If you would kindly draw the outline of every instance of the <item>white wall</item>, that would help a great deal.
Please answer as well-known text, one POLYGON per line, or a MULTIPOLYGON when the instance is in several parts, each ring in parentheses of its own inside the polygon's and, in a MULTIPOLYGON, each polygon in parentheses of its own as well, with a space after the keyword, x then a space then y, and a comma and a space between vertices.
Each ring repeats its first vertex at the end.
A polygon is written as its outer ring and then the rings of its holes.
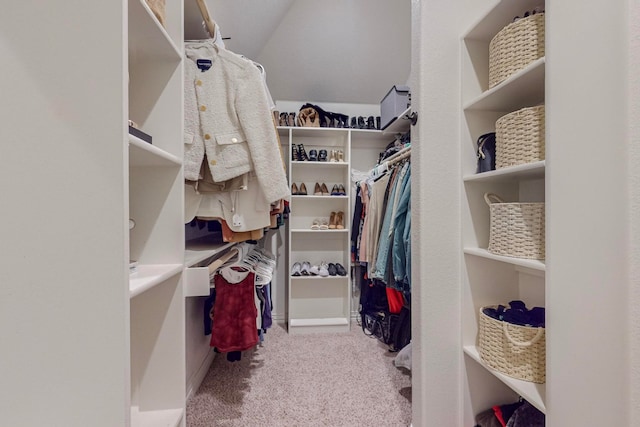
POLYGON ((409 75, 410 65, 410 0, 325 0, 321 2, 308 0, 296 0, 255 59, 266 68, 268 84, 274 99, 300 99, 316 102, 379 103, 389 89, 395 84, 405 84, 409 75))
POLYGON ((630 391, 630 410, 629 425, 640 425, 640 263, 640 122, 637 118, 640 118, 640 1, 629 1, 628 25, 630 30, 629 35, 629 68, 628 72, 629 80, 629 160, 628 164, 629 174, 630 242, 630 258, 629 281, 631 288, 629 302, 630 328, 630 373, 629 377, 630 391))

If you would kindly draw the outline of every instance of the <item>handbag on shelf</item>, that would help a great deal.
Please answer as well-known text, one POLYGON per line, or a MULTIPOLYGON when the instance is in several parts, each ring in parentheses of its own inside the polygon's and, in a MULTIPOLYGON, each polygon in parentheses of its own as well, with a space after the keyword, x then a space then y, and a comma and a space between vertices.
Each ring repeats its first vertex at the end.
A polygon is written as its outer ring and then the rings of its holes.
POLYGON ((496 132, 490 132, 480 136, 477 141, 477 168, 476 173, 488 172, 496 169, 496 132))

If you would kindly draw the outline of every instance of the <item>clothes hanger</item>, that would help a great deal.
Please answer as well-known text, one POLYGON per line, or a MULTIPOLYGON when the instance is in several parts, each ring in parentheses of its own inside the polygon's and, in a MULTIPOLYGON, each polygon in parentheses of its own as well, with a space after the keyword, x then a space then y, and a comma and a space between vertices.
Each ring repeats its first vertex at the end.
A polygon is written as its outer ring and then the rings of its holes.
POLYGON ((214 21, 211 19, 209 11, 207 6, 205 0, 195 0, 197 4, 204 21, 204 25, 207 32, 211 38, 215 39, 216 35, 216 27, 214 21))

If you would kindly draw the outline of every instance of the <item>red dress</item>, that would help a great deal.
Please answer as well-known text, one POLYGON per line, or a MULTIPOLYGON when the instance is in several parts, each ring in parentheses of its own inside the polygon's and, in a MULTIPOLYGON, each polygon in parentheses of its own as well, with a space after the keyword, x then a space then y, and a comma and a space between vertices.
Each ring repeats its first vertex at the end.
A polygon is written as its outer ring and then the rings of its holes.
POLYGON ((213 278, 216 290, 216 298, 214 303, 212 332, 210 344, 221 352, 244 351, 258 344, 258 338, 256 322, 257 310, 254 300, 255 287, 254 289, 255 273, 248 271, 237 271, 230 268, 225 268, 213 278))

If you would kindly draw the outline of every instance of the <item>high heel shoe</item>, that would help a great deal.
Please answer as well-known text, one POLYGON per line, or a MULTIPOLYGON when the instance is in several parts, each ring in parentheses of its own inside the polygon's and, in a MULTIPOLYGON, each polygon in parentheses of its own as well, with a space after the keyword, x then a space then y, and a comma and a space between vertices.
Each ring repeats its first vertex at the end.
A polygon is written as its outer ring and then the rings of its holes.
POLYGON ((336 155, 336 161, 339 162, 344 162, 344 152, 341 150, 337 150, 336 155))
POLYGON ((352 117, 351 120, 350 124, 350 128, 355 129, 357 129, 357 121, 356 117, 352 117))
POLYGON ((295 127, 295 118, 296 116, 295 111, 294 113, 290 113, 288 114, 288 118, 289 126, 294 127, 295 127))
POLYGON ((364 129, 366 125, 365 126, 365 121, 364 117, 360 116, 358 116, 357 123, 358 124, 357 127, 359 129, 364 129))
MULTIPOLYGON (((338 187, 338 195, 345 196, 346 196, 346 190, 343 184, 339 184, 338 187)), ((304 185, 303 183, 302 185, 304 185)))
POLYGON ((292 161, 300 161, 300 155, 298 149, 299 148, 295 145, 292 145, 292 161))
POLYGON ((329 196, 330 194, 328 189, 325 183, 322 183, 321 188, 320 186, 321 190, 323 196, 329 196))
POLYGON ((337 162, 337 150, 331 150, 331 152, 329 162, 337 162))
POLYGON ((371 130, 375 129, 375 120, 373 116, 369 116, 367 119, 367 121, 366 128, 371 130))
POLYGON ((321 196, 322 194, 322 190, 320 184, 317 182, 316 181, 314 188, 314 196, 321 196))
POLYGON ((300 186, 298 195, 308 195, 307 190, 305 183, 301 183, 301 186, 300 186))
POLYGON ((339 211, 336 213, 335 226, 336 224, 336 229, 344 229, 344 215, 343 211, 339 211))
POLYGON ((298 144, 299 158, 300 161, 309 161, 309 158, 307 154, 303 144, 298 144))
POLYGON ((331 193, 332 196, 336 196, 340 195, 340 194, 337 183, 336 185, 335 183, 332 188, 331 193))
POLYGON ((336 212, 331 211, 330 218, 328 228, 331 229, 335 229, 336 227, 336 212))
POLYGON ((300 195, 298 187, 296 183, 293 183, 291 187, 291 195, 300 195))
POLYGON ((280 113, 279 122, 279 126, 287 126, 287 121, 286 117, 287 117, 286 113, 282 112, 284 113, 280 113))

